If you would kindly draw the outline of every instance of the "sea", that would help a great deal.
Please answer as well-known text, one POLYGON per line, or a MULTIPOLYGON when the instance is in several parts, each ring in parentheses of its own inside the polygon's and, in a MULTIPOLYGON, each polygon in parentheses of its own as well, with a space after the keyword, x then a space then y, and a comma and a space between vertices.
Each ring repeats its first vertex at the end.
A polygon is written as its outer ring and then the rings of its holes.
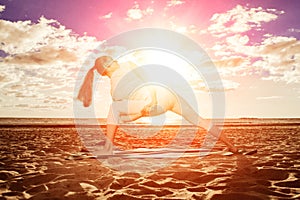
MULTIPOLYGON (((9 128, 18 127, 60 127, 64 127, 69 128, 67 127, 84 126, 99 126, 97 125, 103 126, 107 123, 105 118, 94 119, 86 118, 75 119, 73 118, 0 118, 0 127, 5 127, 9 128)), ((233 119, 225 119, 223 126, 226 127, 253 126, 300 126, 300 118, 235 118, 233 119)), ((132 123, 126 124, 130 126, 139 125, 151 126, 151 124, 147 123, 140 122, 136 124, 132 123)), ((181 126, 180 122, 174 122, 167 124, 162 124, 165 126, 181 126)), ((224 120, 216 119, 217 123, 220 123, 224 120)), ((182 125, 185 126, 192 126, 187 124, 182 125)), ((124 123, 123 126, 127 126, 124 123)), ((161 124, 156 126, 162 126, 161 124)))

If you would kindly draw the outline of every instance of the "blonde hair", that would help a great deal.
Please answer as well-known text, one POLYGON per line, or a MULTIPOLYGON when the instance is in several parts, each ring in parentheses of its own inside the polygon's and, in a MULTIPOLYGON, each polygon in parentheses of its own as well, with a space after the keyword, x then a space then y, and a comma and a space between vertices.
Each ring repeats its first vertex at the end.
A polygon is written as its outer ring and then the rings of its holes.
POLYGON ((78 94, 77 99, 83 102, 84 107, 87 107, 91 105, 92 99, 93 86, 94 78, 94 70, 97 70, 98 73, 102 75, 105 75, 105 71, 107 67, 108 67, 112 64, 113 60, 110 56, 101 56, 95 60, 95 62, 94 66, 90 69, 86 75, 83 83, 80 89, 78 94))

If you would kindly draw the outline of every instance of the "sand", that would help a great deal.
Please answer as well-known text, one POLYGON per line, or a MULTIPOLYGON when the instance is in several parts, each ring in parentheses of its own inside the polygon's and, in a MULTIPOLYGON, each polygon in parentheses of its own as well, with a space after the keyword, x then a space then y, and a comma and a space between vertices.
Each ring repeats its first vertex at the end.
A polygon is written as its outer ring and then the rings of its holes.
MULTIPOLYGON (((37 127, 4 127, 0 128, 0 191, 1 199, 216 199, 300 199, 300 134, 300 126, 248 126, 246 127, 226 127, 224 131, 241 148, 249 150, 257 147, 258 153, 249 156, 239 155, 226 156, 219 154, 210 155, 203 157, 182 157, 165 165, 165 160, 153 159, 142 159, 112 158, 101 160, 83 156, 75 157, 71 155, 89 155, 83 146, 75 128, 69 127, 65 128, 37 127), (152 172, 153 166, 158 167, 152 172)), ((139 139, 126 135, 125 130, 119 131, 116 143, 124 149, 143 147, 153 148, 166 146, 176 131, 175 127, 165 127, 158 136, 154 135, 149 138, 139 139)), ((203 131, 200 131, 191 146, 196 148, 203 138, 203 131)), ((218 142, 213 151, 220 151, 226 147, 218 142)), ((134 131, 146 131, 150 128, 140 127, 134 131)), ((94 129, 89 129, 90 137, 95 133, 94 129)))

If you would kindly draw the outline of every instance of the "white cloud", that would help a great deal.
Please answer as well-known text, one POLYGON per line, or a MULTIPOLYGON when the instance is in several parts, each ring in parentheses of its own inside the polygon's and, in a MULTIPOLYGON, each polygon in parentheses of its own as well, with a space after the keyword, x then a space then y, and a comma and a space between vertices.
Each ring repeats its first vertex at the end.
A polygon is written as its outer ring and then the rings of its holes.
POLYGON ((144 10, 140 9, 138 4, 136 2, 135 4, 132 8, 127 11, 127 18, 125 18, 127 21, 140 20, 145 16, 150 15, 152 15, 154 11, 154 9, 150 7, 148 7, 145 9, 144 10))
POLYGON ((180 5, 186 3, 184 1, 180 0, 171 0, 167 2, 167 7, 171 7, 180 5))
POLYGON ((14 56, 8 57, 2 61, 5 63, 26 64, 30 64, 45 65, 50 63, 67 62, 76 62, 78 58, 77 58, 75 54, 70 51, 63 48, 57 49, 53 49, 55 48, 45 46, 45 47, 40 48, 38 52, 32 52, 20 53, 14 56))
POLYGON ((260 44, 250 46, 245 42, 248 40, 241 41, 239 35, 235 35, 226 39, 226 43, 216 45, 211 49, 215 51, 215 56, 219 58, 215 60, 216 65, 220 67, 226 66, 228 68, 223 70, 228 76, 232 71, 232 75, 237 75, 235 74, 244 75, 255 74, 261 76, 263 80, 283 81, 287 83, 300 83, 300 41, 295 38, 278 36, 271 36, 262 41, 260 44), (237 55, 238 55, 244 59, 236 59, 237 55))
MULTIPOLYGON (((264 80, 282 81, 288 83, 300 83, 300 41, 292 37, 276 36, 266 33, 262 42, 251 45, 249 36, 245 32, 250 31, 259 31, 262 27, 263 23, 277 19, 279 15, 285 13, 274 9, 264 9, 260 7, 256 8, 246 8, 239 5, 225 13, 214 14, 211 20, 212 24, 208 27, 208 31, 217 39, 214 46, 209 50, 212 51, 213 58, 217 66, 221 67, 220 71, 222 76, 234 76, 238 75, 242 76, 249 75, 258 75, 264 80), (244 58, 242 59, 237 59, 237 57, 244 58)), ((294 28, 292 31, 296 31, 294 28)))
POLYGON ((0 12, 3 12, 5 9, 5 5, 0 5, 0 12))
POLYGON ((29 63, 45 64, 59 62, 72 62, 76 61, 80 62, 85 59, 89 53, 102 43, 95 39, 97 38, 85 36, 79 37, 72 33, 72 31, 67 29, 54 20, 51 20, 41 17, 37 24, 30 21, 23 21, 13 22, 5 20, 0 20, 0 27, 2 31, 0 32, 1 50, 5 51, 9 55, 3 61, 7 63, 18 63, 22 64, 22 62, 29 63))
POLYGON ((262 23, 271 21, 276 19, 280 13, 273 9, 264 9, 260 7, 256 8, 248 8, 238 5, 231 10, 230 10, 225 13, 217 13, 212 16, 211 20, 212 24, 208 27, 208 31, 212 34, 217 37, 224 37, 229 34, 238 33, 243 33, 248 31, 252 29, 256 29, 261 27, 262 23))
MULTIPOLYGON (((77 36, 56 21, 47 19, 43 17, 36 23, 29 21, 25 21, 12 22, 4 20, 0 20, 1 33, 0 31, 1 50, 5 51, 8 55, 0 60, 0 111, 3 116, 10 116, 20 114, 29 116, 44 113, 45 115, 59 113, 66 116, 73 114, 72 107, 73 100, 80 88, 75 88, 77 79, 81 82, 87 71, 93 64, 95 58, 104 54, 114 56, 120 52, 124 52, 124 48, 118 47, 104 46, 102 41, 97 41, 95 37, 81 36, 77 36)), ((79 107, 83 105, 76 102, 79 107)))
POLYGON ((228 44, 234 46, 241 46, 246 45, 249 41, 249 37, 246 35, 243 36, 239 34, 235 34, 237 35, 230 36, 226 38, 227 45, 228 44))
POLYGON ((300 83, 300 41, 295 38, 278 36, 280 37, 271 37, 264 40, 261 45, 256 46, 255 49, 257 51, 253 51, 260 60, 253 63, 256 67, 266 70, 268 72, 267 76, 262 77, 267 80, 279 81, 283 81, 289 83, 300 83))
POLYGON ((259 97, 256 97, 257 100, 268 100, 277 99, 281 99, 284 97, 280 96, 263 96, 259 97))
POLYGON ((228 80, 224 79, 222 80, 223 84, 223 85, 225 89, 225 90, 229 91, 227 90, 234 90, 239 87, 240 83, 232 81, 233 80, 228 80))
POLYGON ((2 112, 5 107, 20 109, 24 110, 34 108, 56 110, 62 111, 62 109, 72 109, 72 104, 74 93, 74 87, 78 72, 86 70, 80 68, 88 68, 92 65, 83 65, 91 54, 101 43, 92 37, 84 36, 80 37, 75 35, 70 31, 56 21, 47 19, 43 17, 36 23, 29 21, 24 21, 12 22, 4 20, 0 20, 0 30, 1 50, 5 51, 9 55, 1 59, 0 66, 0 95, 2 112))
POLYGON ((138 8, 131 8, 133 9, 129 9, 127 13, 128 18, 134 20, 138 20, 142 18, 143 16, 142 10, 141 10, 138 8))
MULTIPOLYGON (((43 17, 41 17, 38 23, 34 24, 29 21, 24 21, 12 22, 4 20, 0 20, 0 29, 2 30, 0 33, 1 49, 7 53, 12 55, 21 53, 30 52, 34 52, 45 46, 50 46, 54 48, 54 49, 58 49, 62 47, 66 49, 70 49, 74 48, 74 44, 77 45, 82 41, 82 39, 90 40, 92 39, 85 37, 80 40, 78 40, 76 36, 72 35, 72 31, 67 29, 54 20, 49 20, 43 17), (52 25, 59 26, 56 28, 52 25)), ((84 45, 83 41, 81 45, 84 45)), ((95 43, 95 39, 93 39, 95 43)))
POLYGON ((244 58, 242 57, 237 56, 233 56, 231 57, 226 57, 228 58, 224 57, 223 59, 217 60, 213 63, 218 67, 235 67, 240 66, 243 61, 244 63, 244 58))
POLYGON ((193 87, 197 90, 213 92, 222 92, 227 91, 234 90, 239 87, 240 84, 236 82, 230 80, 224 79, 220 80, 210 81, 208 86, 205 82, 201 81, 198 81, 198 85, 193 85, 193 87))
POLYGON ((287 30, 289 31, 290 32, 300 33, 300 29, 291 28, 287 30))
POLYGON ((154 9, 150 7, 149 7, 144 10, 143 11, 144 15, 152 15, 154 11, 154 9))
POLYGON ((194 34, 198 32, 198 28, 193 24, 189 25, 179 25, 177 24, 173 21, 169 21, 169 22, 171 29, 179 33, 185 34, 189 33, 194 34))
POLYGON ((112 17, 113 13, 111 12, 109 12, 109 13, 103 16, 99 17, 99 19, 110 19, 112 17))

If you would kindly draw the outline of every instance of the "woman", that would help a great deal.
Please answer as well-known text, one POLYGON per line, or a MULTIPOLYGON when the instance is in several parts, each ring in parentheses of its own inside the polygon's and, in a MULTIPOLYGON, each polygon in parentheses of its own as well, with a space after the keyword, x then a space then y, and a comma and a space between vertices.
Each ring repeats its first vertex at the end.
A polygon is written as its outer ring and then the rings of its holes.
MULTIPOLYGON (((103 56, 96 59, 94 66, 90 69, 86 76, 78 95, 78 99, 83 102, 84 106, 90 106, 92 99, 92 87, 94 70, 96 70, 100 75, 109 77, 111 81, 111 93, 113 100, 107 119, 107 137, 108 139, 105 145, 105 150, 108 154, 112 154, 112 143, 119 123, 133 121, 142 117, 159 115, 168 111, 171 111, 182 116, 188 121, 194 125, 199 126, 204 128, 217 137, 220 130, 215 126, 210 127, 210 121, 204 119, 182 98, 180 96, 173 93, 165 87, 159 85, 147 84, 147 74, 140 70, 135 70, 136 66, 130 62, 120 64, 108 56, 103 56)), ((220 133, 219 139, 226 144, 230 151, 234 153, 238 152, 238 150, 227 138, 223 133, 220 133)))

